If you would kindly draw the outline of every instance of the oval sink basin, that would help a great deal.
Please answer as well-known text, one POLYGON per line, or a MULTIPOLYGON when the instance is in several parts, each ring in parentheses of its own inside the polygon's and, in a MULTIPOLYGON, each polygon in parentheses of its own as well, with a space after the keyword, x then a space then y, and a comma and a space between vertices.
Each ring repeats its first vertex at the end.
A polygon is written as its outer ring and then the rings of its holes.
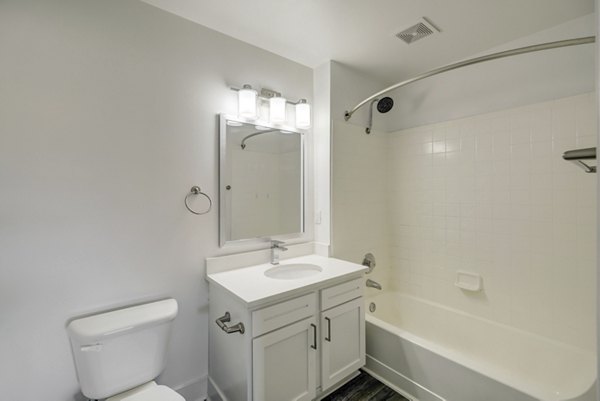
POLYGON ((295 279, 304 278, 320 273, 322 270, 322 268, 316 265, 308 264, 283 264, 270 268, 265 271, 264 275, 270 278, 277 279, 281 279, 288 280, 295 279))

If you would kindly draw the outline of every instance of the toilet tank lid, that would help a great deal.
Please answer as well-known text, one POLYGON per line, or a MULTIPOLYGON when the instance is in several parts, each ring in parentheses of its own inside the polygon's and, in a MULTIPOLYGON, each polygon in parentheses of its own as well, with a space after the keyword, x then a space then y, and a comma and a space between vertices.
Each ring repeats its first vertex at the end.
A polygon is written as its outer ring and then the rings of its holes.
POLYGON ((128 331, 138 329, 143 327, 156 325, 173 320, 176 317, 178 309, 177 301, 173 298, 102 313, 86 317, 73 320, 68 324, 67 330, 72 339, 76 340, 81 343, 87 343, 101 340, 123 334, 128 331))

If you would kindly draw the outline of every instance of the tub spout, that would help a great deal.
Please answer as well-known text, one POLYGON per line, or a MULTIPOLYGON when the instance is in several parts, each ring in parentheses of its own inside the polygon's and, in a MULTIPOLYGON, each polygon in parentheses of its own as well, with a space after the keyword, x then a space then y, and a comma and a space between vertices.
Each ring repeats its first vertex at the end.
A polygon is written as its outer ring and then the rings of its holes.
POLYGON ((367 288, 368 287, 374 288, 378 290, 382 290, 382 286, 378 283, 370 279, 367 279, 366 284, 367 288))

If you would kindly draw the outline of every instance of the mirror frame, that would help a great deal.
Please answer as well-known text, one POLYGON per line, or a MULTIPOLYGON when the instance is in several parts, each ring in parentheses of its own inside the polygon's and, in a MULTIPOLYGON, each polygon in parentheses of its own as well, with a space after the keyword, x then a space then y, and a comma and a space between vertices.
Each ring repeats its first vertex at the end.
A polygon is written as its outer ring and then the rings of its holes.
POLYGON ((227 114, 219 114, 219 214, 219 246, 223 247, 258 244, 263 244, 274 239, 279 240, 287 240, 301 238, 306 234, 306 193, 307 195, 306 146, 307 142, 305 133, 295 127, 286 125, 272 124, 259 120, 250 120, 227 114), (300 179, 301 185, 300 232, 265 236, 233 240, 227 238, 227 225, 230 224, 231 214, 226 205, 225 186, 226 184, 224 174, 227 162, 226 158, 227 132, 227 121, 233 121, 244 124, 258 125, 274 129, 289 131, 300 135, 301 147, 301 152, 300 156, 301 164, 301 175, 300 179))

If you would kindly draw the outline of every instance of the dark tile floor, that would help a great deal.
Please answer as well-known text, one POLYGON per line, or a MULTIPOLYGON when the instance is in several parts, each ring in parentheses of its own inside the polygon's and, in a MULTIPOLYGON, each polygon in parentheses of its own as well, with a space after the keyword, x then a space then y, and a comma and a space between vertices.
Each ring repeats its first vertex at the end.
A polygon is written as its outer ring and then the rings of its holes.
POLYGON ((361 374, 343 386, 339 389, 322 400, 323 401, 408 401, 406 398, 400 395, 382 383, 378 381, 366 373, 361 371, 361 374))

